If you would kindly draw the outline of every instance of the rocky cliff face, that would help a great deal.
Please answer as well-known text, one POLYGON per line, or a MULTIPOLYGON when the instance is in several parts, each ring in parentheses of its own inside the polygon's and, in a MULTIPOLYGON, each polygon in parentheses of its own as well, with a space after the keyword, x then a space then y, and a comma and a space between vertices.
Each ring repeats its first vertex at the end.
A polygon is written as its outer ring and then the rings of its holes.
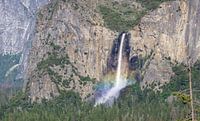
MULTIPOLYGON (((2 88, 4 92, 5 90, 3 89, 8 89, 17 87, 23 84, 18 84, 22 82, 18 80, 24 76, 24 75, 27 65, 27 60, 31 42, 34 36, 35 20, 36 11, 40 8, 38 7, 40 7, 49 2, 48 0, 39 0, 41 1, 33 0, 1 0, 0 3, 0 57, 0 69, 1 67, 0 76, 0 85, 2 88)), ((9 92, 8 90, 7 93, 9 92)))
POLYGON ((22 52, 26 47, 26 43, 30 43, 31 36, 35 24, 35 14, 37 9, 42 5, 43 5, 48 2, 47 0, 43 0, 39 2, 40 1, 35 0, 31 1, 31 0, 11 1, 7 0, 6 1, 2 0, 1 2, 0 0, 0 10, 2 14, 1 13, 0 26, 0 31, 1 45, 0 53, 3 54, 9 53, 13 54, 22 52))
MULTIPOLYGON (((64 1, 54 1, 50 4, 42 9, 37 15, 37 22, 36 35, 32 45, 31 54, 30 53, 27 81, 28 79, 27 90, 33 102, 37 100, 41 101, 41 98, 49 99, 55 96, 59 95, 59 91, 72 89, 79 92, 83 98, 87 97, 93 92, 92 88, 96 82, 101 81, 107 66, 107 61, 110 56, 114 41, 118 34, 118 33, 106 28, 103 24, 101 16, 95 9, 98 4, 92 4, 91 1, 77 1, 75 2, 62 0, 64 1)), ((199 35, 200 2, 196 0, 185 1, 185 0, 168 2, 161 4, 159 8, 150 12, 142 18, 141 22, 129 32, 131 37, 129 45, 130 47, 130 54, 128 55, 130 62, 130 75, 135 71, 135 79, 141 81, 141 87, 143 88, 155 84, 155 90, 161 90, 160 87, 164 84, 170 81, 171 76, 173 75, 172 66, 177 63, 183 63, 187 64, 189 59, 193 64, 199 57, 199 44, 200 40, 199 35), (138 59, 144 60, 140 67, 136 65, 138 59)), ((105 1, 99 1, 100 3, 105 1)))
POLYGON ((154 82, 158 82, 165 83, 169 81, 172 74, 171 66, 170 62, 175 63, 183 63, 188 64, 189 60, 193 65, 199 58, 199 50, 200 52, 199 45, 200 41, 199 34, 199 25, 200 11, 199 13, 200 7, 200 2, 197 0, 193 0, 187 1, 181 0, 183 1, 176 1, 164 3, 156 10, 149 13, 142 19, 139 25, 134 28, 131 32, 132 38, 133 40, 131 41, 134 49, 134 53, 141 54, 142 56, 149 55, 151 56, 149 63, 145 72, 143 81, 142 86, 153 83, 154 82))
MULTIPOLYGON (((70 81, 67 88, 65 84, 57 84, 58 88, 62 90, 63 88, 68 90, 74 88, 81 93, 83 97, 85 97, 92 92, 92 86, 90 82, 86 83, 87 82, 80 82, 80 79, 88 79, 85 77, 92 78, 98 80, 101 78, 103 70, 105 69, 108 55, 110 49, 112 45, 113 40, 115 37, 115 33, 108 29, 100 25, 101 23, 99 16, 94 14, 91 9, 87 7, 86 3, 80 3, 77 5, 84 5, 77 7, 82 7, 78 10, 74 10, 77 9, 73 7, 73 2, 54 1, 47 7, 43 9, 38 13, 36 38, 33 43, 30 57, 29 66, 29 79, 30 95, 35 101, 36 97, 43 98, 50 98, 52 90, 58 90, 56 86, 52 86, 51 80, 48 80, 48 78, 43 78, 41 79, 39 75, 44 76, 46 73, 41 74, 38 70, 38 63, 44 60, 49 58, 49 54, 51 54, 56 51, 58 55, 67 55, 67 58, 69 58, 70 64, 69 63, 62 66, 59 65, 51 68, 52 71, 60 76, 61 76, 61 82, 70 81), (84 86, 81 86, 82 84, 79 83, 84 83, 84 86), (45 96, 47 92, 49 95, 45 96), (56 47, 60 49, 56 50, 56 47), (39 82, 45 82, 44 84, 39 82), (86 14, 89 12, 91 14, 86 14), (50 83, 45 83, 48 81, 50 83)), ((55 76, 53 74, 53 79, 55 76)))

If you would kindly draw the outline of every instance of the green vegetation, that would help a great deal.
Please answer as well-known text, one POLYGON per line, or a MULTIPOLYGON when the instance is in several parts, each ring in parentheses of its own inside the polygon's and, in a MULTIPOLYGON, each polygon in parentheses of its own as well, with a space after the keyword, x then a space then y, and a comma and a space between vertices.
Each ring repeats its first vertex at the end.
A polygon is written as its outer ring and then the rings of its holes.
POLYGON ((185 66, 181 64, 182 65, 177 65, 173 67, 173 71, 175 74, 176 75, 172 78, 171 83, 168 84, 163 86, 162 88, 165 90, 162 94, 163 97, 165 98, 171 95, 171 92, 176 93, 174 92, 182 91, 186 89, 189 89, 188 80, 188 74, 187 70, 185 66))
POLYGON ((190 101, 190 96, 186 94, 180 92, 176 92, 172 94, 175 96, 179 99, 179 100, 185 104, 188 103, 190 103, 191 99, 190 101))
MULTIPOLYGON (((48 74, 53 82, 58 85, 62 86, 66 88, 70 88, 70 82, 74 82, 73 75, 80 77, 79 82, 81 85, 85 85, 89 82, 94 82, 95 79, 92 79, 88 76, 81 76, 78 72, 76 67, 71 63, 67 54, 63 54, 64 52, 62 47, 58 45, 56 45, 52 42, 48 42, 49 46, 52 48, 52 52, 48 52, 47 55, 49 56, 45 59, 44 59, 37 64, 37 68, 40 74, 41 75, 47 73, 49 73, 48 74), (62 76, 64 75, 59 75, 59 73, 55 71, 54 70, 55 67, 57 67, 64 71, 65 72, 68 70, 64 70, 66 66, 70 66, 72 68, 72 72, 73 74, 68 78, 67 79, 62 76)), ((49 34, 48 36, 50 36, 49 34)))
POLYGON ((107 27, 111 29, 112 30, 120 32, 129 30, 139 23, 140 18, 145 14, 142 12, 138 12, 133 10, 133 11, 128 10, 128 9, 123 11, 119 11, 113 8, 107 6, 101 5, 100 4, 99 8, 102 15, 105 23, 107 27))
POLYGON ((49 67, 53 67, 55 64, 55 66, 67 64, 70 64, 70 62, 67 55, 65 56, 58 57, 58 54, 57 53, 53 53, 49 55, 48 58, 38 63, 37 68, 40 70, 45 69, 49 69, 49 67))
MULTIPOLYGON (((13 121, 11 120, 20 121, 177 121, 190 120, 190 109, 189 100, 187 92, 188 86, 187 75, 187 71, 185 66, 181 65, 177 65, 173 68, 175 75, 170 83, 165 85, 162 92, 155 92, 150 89, 140 90, 139 82, 122 90, 119 99, 114 102, 113 106, 106 106, 100 105, 96 107, 93 106, 93 103, 89 102, 83 102, 77 93, 75 93, 72 91, 65 92, 61 92, 61 95, 57 98, 51 101, 46 101, 44 100, 42 104, 30 104, 27 100, 25 94, 21 93, 13 98, 7 105, 0 108, 0 120, 5 121, 13 121)), ((193 69, 192 74, 194 85, 194 89, 199 90, 200 88, 200 80, 197 76, 200 74, 199 65, 197 68, 196 65, 193 69)), ((197 120, 200 120, 200 106, 196 105, 195 108, 195 112, 197 120)), ((194 96, 196 101, 200 101, 200 94, 194 91, 194 96)))
POLYGON ((71 80, 66 80, 68 79, 63 80, 63 76, 58 74, 57 72, 53 71, 52 67, 53 68, 55 66, 59 66, 64 68, 67 64, 68 65, 72 63, 69 61, 68 55, 64 56, 59 56, 58 51, 61 47, 54 44, 51 44, 52 48, 53 46, 54 51, 55 52, 51 53, 48 54, 48 58, 38 63, 37 66, 38 70, 43 72, 47 72, 49 75, 51 79, 55 84, 65 86, 63 87, 69 88, 69 85, 71 80))
MULTIPOLYGON (((52 46, 54 50, 58 50, 62 48, 58 45, 56 45, 52 42, 51 41, 50 46, 52 46)), ((49 36, 50 36, 50 35, 49 34, 49 36)))
MULTIPOLYGON (((110 3, 99 5, 99 12, 101 13, 104 20, 105 25, 110 29, 118 32, 127 31, 131 29, 140 22, 141 19, 148 11, 153 10, 159 7, 159 5, 163 2, 170 1, 174 1, 172 0, 137 0, 138 3, 142 3, 141 4, 143 8, 134 8, 134 7, 129 5, 128 0, 127 3, 120 3, 116 2, 110 3)), ((130 0, 129 2, 131 3, 130 0)))
MULTIPOLYGON (((137 120, 146 121, 165 120, 167 121, 171 119, 170 112, 172 107, 175 107, 176 115, 176 119, 182 117, 187 114, 187 106, 183 104, 174 105, 170 105, 166 102, 159 99, 159 94, 155 94, 153 91, 147 90, 142 92, 137 86, 129 87, 125 90, 130 92, 125 94, 111 107, 102 106, 102 105, 95 107, 90 103, 82 102, 77 93, 71 92, 64 93, 59 97, 54 100, 47 102, 45 101, 41 104, 30 104, 21 99, 19 99, 23 101, 11 101, 11 104, 7 107, 5 112, 1 113, 1 121, 9 121, 13 119, 16 121, 70 121, 74 120, 81 121, 139 121, 137 120)), ((4 106, 1 110, 5 108, 4 106)))
POLYGON ((1 105, 5 104, 8 100, 8 95, 4 92, 0 90, 0 105, 1 105))
MULTIPOLYGON (((38 63, 37 66, 38 70, 42 71, 43 72, 47 72, 49 75, 52 81, 54 81, 57 85, 61 85, 65 87, 65 88, 69 88, 69 85, 71 81, 75 81, 70 77, 69 79, 63 79, 63 76, 58 74, 57 72, 53 71, 52 67, 53 68, 55 66, 61 66, 59 67, 63 68, 67 65, 71 65, 73 73, 80 78, 79 83, 80 81, 80 84, 86 85, 88 81, 89 82, 92 81, 93 83, 95 79, 92 79, 88 76, 85 77, 78 74, 77 71, 77 70, 69 60, 68 55, 59 57, 57 52, 55 51, 54 52, 53 54, 49 53, 49 54, 48 58, 38 63)), ((50 44, 53 46, 54 50, 58 50, 60 49, 60 47, 53 44, 50 44)))
POLYGON ((137 0, 137 2, 141 3, 142 6, 147 10, 153 10, 159 7, 160 4, 164 2, 171 1, 175 1, 173 0, 137 0))
POLYGON ((48 15, 46 17, 47 20, 52 20, 54 12, 58 7, 58 0, 57 0, 53 2, 52 2, 47 9, 48 9, 48 15))
POLYGON ((16 80, 16 76, 17 76, 18 69, 16 68, 9 72, 9 71, 14 65, 19 64, 20 59, 21 55, 21 53, 13 55, 7 54, 9 55, 4 55, 0 54, 0 105, 6 103, 8 99, 9 96, 15 93, 16 93, 16 92, 19 88, 21 84, 21 81, 20 80, 16 80), (12 91, 11 89, 12 87, 12 91))
POLYGON ((0 69, 1 67, 0 72, 0 82, 5 81, 6 81, 6 77, 5 76, 7 71, 13 66, 19 63, 20 58, 21 54, 18 54, 14 55, 0 55, 0 61, 1 59, 0 64, 0 69))
POLYGON ((96 78, 95 80, 95 78, 91 78, 87 75, 86 77, 79 75, 80 80, 79 81, 81 84, 86 85, 88 81, 89 82, 95 83, 96 78))

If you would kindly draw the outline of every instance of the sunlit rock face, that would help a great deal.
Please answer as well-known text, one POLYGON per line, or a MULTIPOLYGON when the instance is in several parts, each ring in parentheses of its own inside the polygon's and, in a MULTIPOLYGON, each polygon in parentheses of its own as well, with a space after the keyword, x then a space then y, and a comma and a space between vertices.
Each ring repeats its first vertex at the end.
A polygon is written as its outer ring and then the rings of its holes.
POLYGON ((200 11, 200 1, 196 0, 192 0, 186 1, 182 1, 176 1, 168 2, 161 4, 157 10, 150 12, 142 18, 141 23, 137 26, 131 31, 133 40, 131 43, 134 44, 135 52, 143 55, 147 53, 148 55, 152 51, 156 51, 156 55, 159 52, 163 58, 163 56, 168 57, 173 61, 176 61, 180 63, 187 63, 187 58, 189 57, 193 60, 193 64, 199 57, 199 50, 200 52, 199 44, 200 40, 199 33, 199 27, 200 21, 199 23, 200 11))
MULTIPOLYGON (((50 99, 52 94, 58 95, 58 90, 55 83, 49 77, 48 73, 44 73, 37 68, 38 63, 48 58, 48 54, 54 52, 53 47, 50 46, 50 43, 60 46, 59 55, 68 55, 70 61, 73 66, 67 66, 63 68, 56 66, 51 68, 64 78, 61 79, 71 79, 70 88, 65 88, 59 84, 59 88, 66 90, 72 89, 80 93, 81 97, 84 98, 89 94, 95 93, 93 87, 97 83, 106 80, 114 81, 117 64, 117 57, 119 45, 119 40, 115 40, 119 33, 113 31, 104 26, 100 15, 94 12, 95 10, 95 0, 91 2, 88 0, 80 0, 75 3, 72 1, 67 2, 61 1, 57 2, 53 2, 47 6, 41 9, 37 16, 37 26, 34 40, 32 46, 28 64, 29 65, 27 79, 29 82, 27 88, 31 99, 41 99, 43 98, 50 99), (81 79, 78 76, 74 75, 70 77, 73 72, 71 67, 77 67, 77 73, 83 76, 88 76, 95 79, 94 83, 90 82, 84 85, 78 81, 81 79)), ((197 0, 178 0, 176 1, 172 1, 161 4, 160 7, 144 16, 139 24, 131 30, 129 32, 131 37, 129 41, 125 40, 123 52, 123 72, 125 76, 128 72, 128 78, 139 81, 142 88, 148 87, 152 84, 156 83, 155 90, 161 90, 160 87, 164 84, 169 82, 172 75, 173 75, 172 68, 173 64, 180 63, 187 63, 189 57, 192 61, 193 64, 199 57, 200 50, 199 47, 199 6, 200 2, 197 0)), ((102 89, 103 92, 109 89, 113 84, 109 84, 102 89)))
POLYGON ((90 94, 93 92, 93 88, 94 84, 89 81, 84 85, 80 80, 80 76, 88 76, 96 81, 93 82, 95 83, 101 79, 103 71, 106 67, 108 55, 114 39, 116 37, 116 33, 112 31, 101 25, 101 21, 98 14, 94 14, 93 8, 88 7, 87 3, 83 1, 77 1, 80 6, 78 10, 74 10, 73 3, 61 1, 55 1, 39 11, 37 18, 37 25, 35 37, 30 54, 29 61, 28 73, 27 78, 29 82, 27 86, 28 90, 27 91, 31 99, 35 100, 36 99, 40 100, 43 98, 50 99, 58 94, 58 88, 64 90, 68 90, 72 89, 75 91, 79 92, 82 98, 86 98, 90 94), (56 52, 55 51, 50 44, 53 43, 61 48, 58 55, 68 55, 71 65, 65 65, 63 69, 59 65, 52 68, 54 72, 59 74, 62 78, 62 80, 71 80, 67 87, 66 84, 57 84, 58 86, 54 86, 55 84, 52 79, 48 79, 48 74, 38 70, 37 66, 41 61, 46 59, 49 57, 48 53, 56 52), (72 68, 77 68, 76 74, 74 73, 72 68), (38 90, 37 92, 32 90, 38 90), (41 83, 45 81, 46 83, 41 83))
MULTIPOLYGON (((130 42, 133 48, 133 51, 131 51, 131 55, 135 55, 135 54, 139 55, 143 57, 148 57, 149 59, 143 68, 149 68, 145 71, 143 80, 141 83, 141 87, 145 87, 154 83, 158 84, 159 83, 162 85, 170 81, 170 78, 173 73, 171 67, 172 66, 170 62, 175 63, 183 63, 187 64, 190 59, 192 64, 199 59, 200 49, 199 47, 200 43, 200 30, 199 32, 200 26, 200 0, 178 0, 176 1, 168 2, 161 4, 158 9, 149 13, 143 17, 139 25, 135 27, 131 32, 130 30, 132 40, 130 42)), ((157 87, 159 91, 159 86, 157 87)))

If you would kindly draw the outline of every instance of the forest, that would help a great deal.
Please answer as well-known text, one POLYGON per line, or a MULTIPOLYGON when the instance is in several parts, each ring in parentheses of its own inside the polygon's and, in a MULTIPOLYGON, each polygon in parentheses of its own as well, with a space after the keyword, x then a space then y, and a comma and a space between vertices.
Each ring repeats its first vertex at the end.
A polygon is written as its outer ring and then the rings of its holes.
MULTIPOLYGON (((116 100, 112 106, 104 105, 99 105, 94 108, 94 100, 82 101, 78 93, 71 91, 63 91, 60 96, 50 101, 44 100, 40 103, 30 103, 26 94, 20 92, 15 95, 8 103, 0 106, 0 120, 3 121, 148 121, 191 121, 191 113, 189 93, 188 71, 185 66, 181 64, 182 65, 176 65, 172 68, 175 74, 169 83, 162 87, 162 92, 156 92, 151 89, 147 89, 141 90, 139 85, 140 81, 135 84, 127 87, 121 91, 120 97, 116 100)), ((200 88, 200 80, 198 76, 200 75, 200 64, 197 63, 192 69, 193 92, 195 115, 196 120, 199 121, 200 119, 200 104, 199 106, 200 94, 199 92, 200 88)))

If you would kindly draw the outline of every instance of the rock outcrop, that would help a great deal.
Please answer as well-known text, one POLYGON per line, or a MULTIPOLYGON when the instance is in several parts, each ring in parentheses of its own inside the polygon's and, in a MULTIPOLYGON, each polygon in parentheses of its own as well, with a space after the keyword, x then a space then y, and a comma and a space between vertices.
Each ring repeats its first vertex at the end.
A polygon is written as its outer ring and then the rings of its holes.
MULTIPOLYGON (((103 26, 101 17, 95 10, 96 4, 92 4, 92 7, 88 5, 89 1, 77 1, 75 2, 62 0, 64 1, 54 1, 50 4, 42 9, 38 14, 37 21, 36 35, 33 42, 29 61, 28 76, 27 75, 29 81, 27 87, 30 97, 34 101, 43 98, 49 99, 59 94, 59 90, 68 90, 73 89, 81 94, 83 98, 87 97, 93 92, 92 88, 96 82, 100 82, 107 65, 107 60, 111 52, 113 42, 118 34, 103 26), (53 54, 55 60, 65 57, 69 62, 62 65, 57 64, 57 62, 51 62, 53 54), (79 80, 91 80, 88 82, 83 82, 79 80), (65 80, 70 81, 67 87, 65 80), (56 82, 55 80, 60 80, 60 82, 56 82)), ((159 91, 162 85, 169 82, 171 77, 173 74, 172 68, 173 64, 182 63, 187 64, 190 59, 194 64, 199 57, 199 45, 200 39, 199 34, 200 2, 197 0, 192 0, 188 1, 184 0, 167 2, 160 5, 160 7, 144 16, 139 25, 135 26, 130 32, 131 36, 130 44, 131 48, 130 53, 130 62, 135 62, 135 59, 141 58, 145 60, 140 69, 141 75, 141 88, 148 87, 153 84, 156 85, 154 89, 159 91)), ((133 64, 132 70, 135 70, 135 65, 133 64)))
POLYGON ((28 42, 30 45, 31 41, 31 39, 35 25, 35 14, 37 9, 48 2, 48 0, 43 0, 39 1, 35 0, 16 0, 12 1, 8 0, 4 0, 0 1, 0 9, 1 13, 0 18, 0 38, 1 42, 0 47, 0 52, 1 54, 5 54, 9 53, 14 54, 22 52, 28 46, 28 42))
POLYGON ((0 76, 0 86, 4 87, 6 88, 1 88, 4 92, 5 90, 8 95, 9 91, 14 92, 15 88, 22 87, 23 85, 21 80, 25 74, 27 66, 27 61, 31 44, 32 41, 34 37, 35 21, 36 11, 42 6, 48 3, 50 1, 48 0, 39 0, 41 1, 35 0, 1 0, 0 3, 0 57, 0 69, 1 67, 0 76), (10 85, 8 86, 3 86, 5 85, 10 85))
POLYGON ((162 3, 158 9, 149 13, 143 17, 139 25, 134 28, 131 32, 132 38, 131 44, 133 48, 133 54, 138 54, 144 57, 147 55, 151 55, 149 62, 147 60, 148 66, 144 68, 148 68, 147 69, 144 75, 144 80, 143 78, 142 86, 150 84, 154 82, 160 82, 161 85, 169 81, 172 74, 171 66, 169 62, 176 63, 183 63, 187 65, 189 60, 190 60, 193 65, 199 58, 200 48, 199 49, 200 41, 200 33, 199 35, 200 24, 199 20, 200 16, 200 2, 197 0, 182 0, 178 1, 162 3))
MULTIPOLYGON (((68 89, 72 89, 73 88, 81 93, 83 97, 85 97, 92 92, 92 85, 90 84, 80 87, 81 84, 77 81, 83 76, 92 78, 96 80, 96 81, 100 80, 103 71, 106 67, 108 55, 114 39, 116 37, 115 33, 105 27, 101 26, 101 21, 98 17, 98 15, 90 14, 83 14, 86 12, 91 12, 91 11, 84 2, 83 8, 78 11, 73 7, 73 3, 61 1, 54 1, 51 5, 47 6, 38 13, 36 35, 32 47, 29 64, 28 75, 30 81, 28 87, 29 85, 30 89, 29 93, 34 97, 43 98, 49 98, 52 96, 45 97, 46 93, 46 90, 51 91, 50 86, 47 87, 39 82, 40 76, 36 72, 39 72, 37 68, 37 64, 48 57, 48 54, 56 50, 52 49, 51 43, 54 43, 55 45, 60 47, 59 54, 65 54, 69 57, 70 63, 74 66, 70 66, 71 68, 74 67, 78 70, 74 76, 69 76, 71 71, 66 71, 64 67, 60 69, 66 74, 59 74, 65 76, 67 80, 74 80, 73 85, 72 83, 68 89), (42 85, 42 88, 46 88, 50 87, 49 89, 41 90, 36 93, 30 90, 38 90, 42 85)), ((59 89, 63 89, 63 85, 59 85, 59 89)), ((82 6, 82 3, 78 4, 82 6)), ((42 81, 45 81, 44 77, 42 81)), ((57 90, 56 86, 54 90, 57 90)), ((59 71, 54 70, 55 72, 59 71)))

